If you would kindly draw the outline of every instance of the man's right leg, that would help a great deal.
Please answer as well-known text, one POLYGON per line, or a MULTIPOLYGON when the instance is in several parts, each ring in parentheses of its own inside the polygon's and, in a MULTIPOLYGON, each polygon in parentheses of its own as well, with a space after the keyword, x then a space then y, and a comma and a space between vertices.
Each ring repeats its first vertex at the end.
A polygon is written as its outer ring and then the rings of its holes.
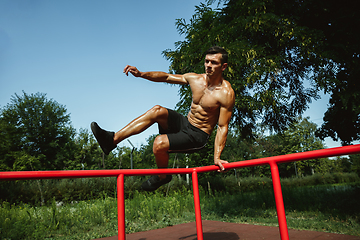
POLYGON ((114 139, 114 144, 118 144, 119 143, 130 136, 138 134, 142 132, 148 128, 155 123, 158 123, 162 128, 167 129, 168 110, 165 108, 158 105, 157 105, 152 108, 146 112, 146 113, 135 119, 122 129, 116 133, 115 132, 114 139))
POLYGON ((165 108, 157 105, 152 108, 142 115, 131 122, 125 127, 116 133, 107 131, 100 128, 95 122, 91 123, 91 128, 99 144, 106 155, 107 155, 115 148, 118 143, 131 136, 139 133, 145 130, 149 127, 156 122, 163 128, 167 129, 168 110, 165 108))

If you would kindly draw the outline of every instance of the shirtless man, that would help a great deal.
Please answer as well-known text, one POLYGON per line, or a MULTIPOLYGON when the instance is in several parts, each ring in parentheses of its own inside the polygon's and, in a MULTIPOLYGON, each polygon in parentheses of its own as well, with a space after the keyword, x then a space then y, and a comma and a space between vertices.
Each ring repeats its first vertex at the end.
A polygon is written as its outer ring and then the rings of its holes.
MULTIPOLYGON (((218 127, 214 147, 214 161, 215 165, 219 166, 219 171, 225 171, 223 164, 228 162, 220 158, 226 142, 228 132, 228 128, 235 100, 234 92, 229 82, 224 79, 222 74, 227 66, 227 52, 222 48, 214 46, 207 50, 205 60, 205 74, 188 73, 183 75, 170 74, 163 72, 141 72, 135 67, 127 65, 124 69, 125 74, 131 73, 134 77, 140 77, 155 82, 165 82, 173 84, 189 84, 192 92, 192 102, 190 111, 186 117, 172 110, 159 106, 155 106, 145 113, 131 122, 121 130, 115 133, 102 130, 94 121, 91 125, 92 130, 104 153, 107 154, 115 148, 118 143, 131 136, 140 133, 155 123, 158 123, 160 135, 155 138, 153 146, 153 150, 158 168, 168 168, 169 153, 174 152, 193 152, 202 148, 205 146, 212 131, 218 123, 218 127)), ((142 184, 142 188, 147 191, 153 191, 162 185, 171 181, 171 175, 160 175, 158 176, 153 176, 142 184)))

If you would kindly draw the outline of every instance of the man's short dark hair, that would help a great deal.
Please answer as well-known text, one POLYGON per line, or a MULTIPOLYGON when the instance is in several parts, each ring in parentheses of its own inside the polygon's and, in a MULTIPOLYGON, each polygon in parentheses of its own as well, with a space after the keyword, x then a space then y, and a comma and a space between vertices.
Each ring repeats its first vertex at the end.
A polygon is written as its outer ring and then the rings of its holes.
POLYGON ((228 55, 227 51, 223 48, 218 46, 213 46, 209 48, 205 53, 206 55, 209 54, 215 54, 220 53, 222 54, 221 63, 223 64, 228 62, 228 55))

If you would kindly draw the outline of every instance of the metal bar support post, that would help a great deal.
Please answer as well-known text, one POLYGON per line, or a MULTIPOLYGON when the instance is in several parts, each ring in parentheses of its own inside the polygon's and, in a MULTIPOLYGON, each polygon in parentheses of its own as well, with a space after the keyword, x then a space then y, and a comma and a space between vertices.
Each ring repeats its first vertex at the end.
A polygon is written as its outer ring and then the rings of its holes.
POLYGON ((192 173, 192 177, 193 191, 194 198, 195 216, 196 220, 197 238, 199 240, 203 240, 203 236, 202 221, 201 214, 200 199, 199 192, 198 179, 197 172, 195 169, 192 173))
POLYGON ((124 240, 126 239, 125 226, 125 204, 124 185, 124 174, 120 174, 117 178, 117 191, 118 211, 118 240, 124 240))
POLYGON ((289 240, 289 236, 288 231, 286 217, 284 205, 282 192, 280 178, 279 173, 278 166, 276 162, 270 162, 273 186, 275 199, 277 212, 279 227, 280 234, 281 240, 289 240))

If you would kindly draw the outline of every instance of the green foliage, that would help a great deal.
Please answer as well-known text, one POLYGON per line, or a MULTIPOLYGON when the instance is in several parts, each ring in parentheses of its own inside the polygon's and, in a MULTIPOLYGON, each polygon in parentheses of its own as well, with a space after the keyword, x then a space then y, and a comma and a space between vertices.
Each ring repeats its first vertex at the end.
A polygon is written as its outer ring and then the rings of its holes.
POLYGON ((350 156, 350 160, 352 164, 351 167, 351 171, 356 172, 360 177, 360 154, 356 154, 358 155, 352 155, 350 156))
MULTIPOLYGON (((90 179, 84 178, 86 179, 70 179, 48 180, 40 180, 41 188, 41 192, 37 181, 30 180, 28 181, 17 181, 1 182, 0 185, 1 192, 0 199, 13 203, 26 203, 34 205, 38 205, 42 200, 45 204, 49 205, 53 199, 57 201, 67 202, 68 203, 76 201, 97 199, 103 197, 104 195, 112 197, 116 196, 116 178, 102 178, 90 179)), ((129 191, 133 188, 129 187, 129 191)), ((127 180, 131 180, 128 177, 127 180)))
POLYGON ((80 129, 78 134, 74 137, 75 150, 74 148, 73 154, 70 158, 64 159, 65 169, 69 170, 90 169, 95 169, 99 168, 99 164, 101 167, 102 159, 102 153, 97 142, 87 129, 80 129))
POLYGON ((360 33, 356 29, 360 23, 360 19, 356 16, 356 2, 348 0, 343 2, 322 0, 320 1, 309 1, 302 9, 304 14, 300 20, 304 25, 309 26, 322 32, 323 36, 323 52, 326 57, 335 63, 336 67, 332 79, 319 79, 317 82, 318 86, 322 88, 331 95, 328 108, 324 116, 324 122, 317 134, 323 138, 327 137, 331 137, 335 140, 341 140, 343 145, 347 145, 360 138, 360 126, 359 122, 360 110, 360 87, 358 83, 360 58, 360 45, 359 47, 360 33))
MULTIPOLYGON (((319 37, 316 31, 310 31, 307 27, 298 26, 292 20, 273 13, 275 6, 269 1, 226 1, 224 8, 217 10, 212 10, 208 5, 202 4, 196 8, 195 13, 188 23, 183 19, 177 20, 177 26, 179 33, 185 35, 185 41, 175 43, 176 51, 167 50, 162 53, 171 63, 170 70, 176 73, 193 72, 203 72, 203 52, 212 45, 220 45, 226 48, 230 54, 229 67, 224 77, 231 82, 236 95, 236 102, 234 110, 235 122, 243 137, 251 135, 258 120, 271 129, 278 131, 282 130, 307 108, 308 103, 317 98, 317 94, 314 88, 305 89, 302 79, 307 77, 315 64, 310 60, 314 45, 319 37)), ((180 90, 181 100, 177 106, 181 109, 189 109, 189 92, 185 87, 180 90)))
MULTIPOLYGON (((117 190, 116 188, 117 184, 116 178, 96 178, 92 179, 69 179, 29 181, 16 181, 0 182, 0 200, 17 204, 26 203, 34 206, 45 205, 51 205, 53 200, 58 202, 69 203, 85 200, 92 200, 102 198, 106 196, 115 198, 117 190)), ((262 176, 262 177, 242 177, 237 169, 235 176, 234 171, 228 172, 226 176, 222 176, 221 174, 207 175, 203 173, 199 175, 199 184, 205 192, 209 194, 222 193, 236 194, 240 192, 252 192, 262 190, 269 190, 273 189, 271 177, 262 176)), ((336 173, 316 174, 299 178, 282 178, 281 181, 283 187, 289 188, 293 187, 312 186, 332 184, 352 184, 360 181, 359 176, 355 173, 336 173)), ((157 192, 163 195, 170 195, 175 191, 186 191, 191 189, 191 178, 189 186, 183 176, 178 176, 174 175, 170 184, 161 187, 157 192)), ((131 198, 134 192, 144 192, 141 188, 141 183, 148 177, 125 177, 125 196, 131 198)))
POLYGON ((126 227, 129 233, 130 232, 144 231, 160 227, 171 226, 177 224, 181 218, 183 218, 185 214, 189 216, 193 217, 194 206, 193 205, 193 197, 191 191, 186 190, 184 191, 173 191, 170 196, 165 197, 162 193, 157 192, 152 194, 135 192, 132 194, 132 198, 127 200, 124 204, 129 206, 126 208, 125 215, 127 216, 126 227), (138 221, 142 221, 140 226, 138 221))
MULTIPOLYGON (((34 207, 24 204, 17 205, 2 202, 0 206, 0 233, 1 239, 77 239, 81 240, 115 236, 117 232, 117 206, 116 199, 106 196, 92 201, 83 201, 65 204, 53 200, 50 205, 41 207, 34 207)), ((345 186, 328 186, 284 188, 283 193, 287 217, 288 227, 297 229, 317 231, 325 231, 360 236, 359 218, 360 210, 358 202, 359 196, 359 185, 345 186)), ((130 233, 165 227, 187 222, 195 221, 192 192, 185 189, 178 191, 174 191, 166 196, 159 192, 153 193, 142 193, 135 190, 125 201, 125 217, 126 233, 130 233)), ((218 192, 207 194, 200 188, 202 219, 220 221, 277 226, 277 217, 274 198, 272 190, 263 189, 255 192, 228 193, 218 192)))
POLYGON ((1 140, 0 151, 1 170, 30 170, 53 169, 60 169, 64 168, 63 159, 67 157, 67 152, 73 148, 72 138, 75 132, 70 125, 70 115, 66 113, 66 108, 52 99, 48 100, 45 94, 40 93, 30 94, 23 93, 23 97, 16 94, 11 98, 11 103, 1 109, 0 116, 0 128, 1 126, 0 136, 1 140))
POLYGON ((105 198, 92 202, 81 202, 74 204, 70 204, 63 207, 59 204, 53 201, 51 205, 39 208, 26 205, 18 206, 5 203, 1 204, 0 212, 1 220, 0 225, 1 239, 43 239, 47 238, 56 239, 63 237, 62 239, 92 239, 104 236, 104 234, 96 232, 101 225, 101 231, 107 232, 111 231, 112 235, 116 234, 117 227, 116 202, 111 198, 105 198))
MULTIPOLYGON (((322 140, 315 135, 316 125, 308 120, 310 119, 298 117, 286 130, 280 133, 269 135, 265 135, 263 130, 258 131, 254 139, 250 139, 242 140, 235 130, 230 132, 222 158, 231 161, 229 162, 255 159, 301 152, 323 149, 324 147, 322 140)), ((354 162, 346 160, 348 158, 339 158, 334 161, 327 159, 316 159, 304 161, 300 161, 293 163, 284 163, 279 165, 279 169, 281 177, 302 176, 311 175, 315 173, 323 174, 333 172, 350 172, 354 162)), ((270 177, 271 172, 269 166, 258 166, 253 168, 237 169, 238 173, 243 177, 255 176, 260 177, 270 177)))
MULTIPOLYGON (((315 136, 317 125, 309 121, 309 117, 303 119, 298 117, 295 122, 289 126, 289 127, 283 134, 279 135, 282 141, 281 145, 279 146, 281 155, 292 153, 302 152, 323 149, 324 147, 323 143, 319 138, 315 136)), ((300 161, 292 163, 282 164, 282 166, 286 166, 286 170, 294 170, 296 175, 311 174, 315 173, 315 169, 319 171, 319 167, 321 163, 321 159, 312 159, 314 160, 300 161)))
MULTIPOLYGON (((194 72, 199 73, 203 72, 203 54, 209 46, 218 45, 222 46, 229 51, 229 66, 223 77, 231 82, 236 95, 236 102, 234 110, 234 124, 240 131, 242 137, 251 136, 258 120, 268 128, 279 132, 283 130, 307 109, 312 100, 317 99, 320 90, 331 94, 330 106, 324 118, 325 122, 318 133, 322 138, 329 137, 342 140, 345 145, 358 138, 360 130, 359 123, 360 103, 359 86, 356 82, 359 75, 359 43, 360 35, 356 28, 359 23, 354 0, 343 2, 324 0, 289 1, 269 0, 264 1, 236 0, 209 1, 196 7, 195 13, 190 20, 178 19, 176 25, 178 31, 186 39, 175 43, 175 50, 166 49, 162 54, 171 62, 170 71, 177 73, 194 72), (209 5, 215 2, 222 3, 222 8, 214 10, 209 5), (306 79, 309 83, 305 84, 306 79)), ((191 100, 189 87, 184 86, 179 91, 181 99, 177 106, 181 112, 188 112, 191 100)))
MULTIPOLYGON (((359 207, 356 200, 359 196, 359 191, 358 184, 352 187, 348 186, 325 186, 301 188, 287 188, 283 189, 284 201, 287 217, 287 221, 288 227, 297 229, 319 231, 335 232, 353 235, 360 235, 357 229, 359 222, 359 207)), ((202 213, 205 218, 211 220, 217 220, 255 224, 263 224, 273 226, 277 226, 277 216, 275 207, 274 196, 272 190, 263 190, 250 193, 226 194, 222 193, 211 196, 206 195, 202 198, 202 202, 205 202, 202 208, 202 213)))

